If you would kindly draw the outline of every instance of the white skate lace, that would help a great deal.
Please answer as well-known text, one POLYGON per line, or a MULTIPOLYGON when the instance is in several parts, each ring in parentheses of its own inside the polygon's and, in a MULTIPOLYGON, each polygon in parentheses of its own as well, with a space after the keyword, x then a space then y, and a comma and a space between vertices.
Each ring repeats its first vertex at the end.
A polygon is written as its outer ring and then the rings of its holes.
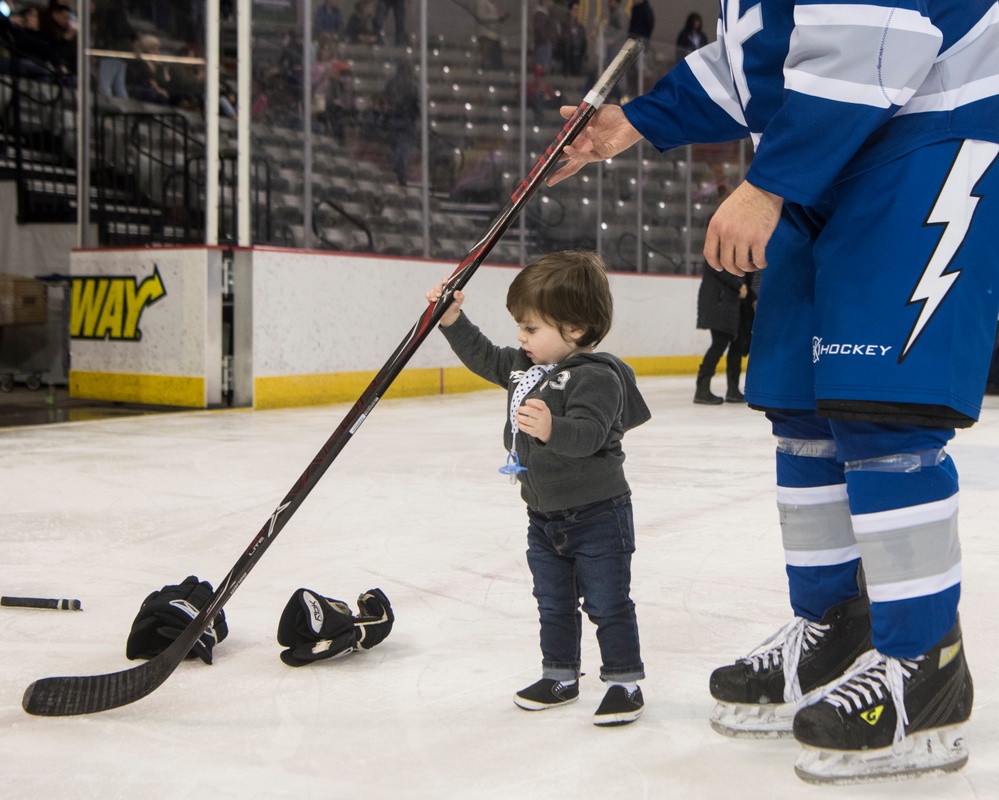
POLYGON ((863 712, 889 697, 896 711, 896 725, 893 743, 893 751, 899 753, 905 737, 905 727, 908 723, 904 700, 904 683, 918 668, 918 660, 900 659, 886 656, 874 650, 869 650, 860 656, 841 677, 830 683, 817 688, 803 698, 800 708, 823 701, 846 710, 850 714, 863 712))
POLYGON ((751 664, 755 672, 783 666, 784 678, 784 702, 795 702, 803 696, 798 677, 798 667, 802 653, 808 652, 823 639, 830 626, 816 623, 801 617, 797 617, 765 640, 742 660, 751 664))

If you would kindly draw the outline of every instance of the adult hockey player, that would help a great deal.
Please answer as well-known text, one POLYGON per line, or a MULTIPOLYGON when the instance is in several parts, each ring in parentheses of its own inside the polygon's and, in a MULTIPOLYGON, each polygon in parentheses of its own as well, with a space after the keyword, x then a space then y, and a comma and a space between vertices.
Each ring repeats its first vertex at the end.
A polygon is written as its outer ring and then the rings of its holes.
POLYGON ((718 142, 751 136, 757 151, 746 178, 720 206, 708 227, 704 255, 712 266, 738 275, 764 268, 747 378, 746 400, 766 412, 776 438, 777 497, 794 619, 749 656, 712 674, 709 688, 718 702, 711 724, 728 735, 794 735, 803 746, 795 769, 807 781, 848 781, 958 769, 968 760, 960 725, 970 718, 973 694, 957 615, 962 563, 957 529, 958 475, 945 446, 957 429, 971 426, 979 414, 999 308, 999 14, 995 0, 829 0, 723 0, 716 42, 691 54, 646 94, 621 107, 603 106, 571 148, 554 183, 645 138, 662 151, 692 142, 718 142))

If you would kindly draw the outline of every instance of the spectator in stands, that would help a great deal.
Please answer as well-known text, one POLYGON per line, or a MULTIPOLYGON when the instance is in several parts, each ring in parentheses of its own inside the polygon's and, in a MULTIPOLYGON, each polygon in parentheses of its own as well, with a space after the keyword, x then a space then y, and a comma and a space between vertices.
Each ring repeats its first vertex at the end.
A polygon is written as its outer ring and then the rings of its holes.
POLYGON ((544 68, 540 65, 536 65, 526 87, 527 104, 532 109, 535 125, 541 125, 544 121, 544 113, 546 109, 557 108, 558 104, 559 93, 553 85, 547 80, 544 68))
MULTIPOLYGON (((114 0, 90 0, 92 38, 91 43, 96 49, 126 53, 133 52, 137 36, 129 21, 124 9, 114 0)), ((98 95, 128 98, 126 83, 127 61, 121 58, 101 57, 98 64, 98 95)))
POLYGON ((259 77, 255 75, 252 80, 252 86, 251 91, 252 95, 251 118, 252 122, 263 123, 269 122, 270 118, 270 109, 269 94, 265 82, 259 77))
POLYGON ((7 21, 12 25, 18 28, 31 30, 37 32, 40 30, 40 15, 38 6, 32 5, 24 5, 12 11, 7 21))
POLYGON ((569 17, 561 32, 560 41, 561 59, 563 63, 563 71, 565 75, 578 76, 582 74, 587 54, 587 31, 580 18, 580 7, 579 0, 571 0, 568 7, 569 17))
MULTIPOLYGON (((162 104, 163 90, 167 93, 167 103, 178 108, 203 112, 206 87, 206 75, 201 42, 191 42, 177 56, 193 60, 185 63, 167 63, 140 58, 141 64, 135 63, 129 65, 129 81, 142 80, 146 67, 152 68, 154 85, 149 83, 150 91, 145 92, 145 102, 162 104)), ((222 76, 219 81, 219 112, 222 117, 234 119, 238 118, 238 94, 233 83, 222 76)), ((139 51, 147 54, 159 55, 161 44, 157 37, 149 35, 140 38, 139 51)), ((129 91, 134 91, 133 84, 129 83, 129 91)), ((142 99, 137 92, 136 99, 142 99)))
POLYGON ((51 79, 65 70, 61 66, 61 52, 49 39, 42 36, 39 31, 39 12, 37 7, 27 6, 7 18, 0 15, 0 72, 38 79, 51 79))
POLYGON ((135 51, 137 58, 129 63, 126 70, 126 83, 129 96, 142 102, 166 105, 170 100, 170 94, 167 88, 170 79, 168 70, 162 62, 145 58, 145 56, 158 56, 162 50, 159 38, 154 35, 147 34, 139 37, 135 51))
POLYGON ((285 84, 285 88, 290 98, 294 98, 296 105, 302 99, 303 49, 302 36, 296 28, 292 27, 286 31, 278 61, 278 66, 285 84))
POLYGON ((39 27, 40 34, 47 39, 59 54, 59 66, 67 72, 76 73, 76 30, 70 23, 72 11, 71 7, 60 0, 49 0, 49 4, 46 10, 40 14, 39 27))
POLYGON ((628 33, 629 37, 641 39, 648 45, 653 33, 655 22, 654 13, 650 3, 646 0, 634 0, 629 23, 628 33))
MULTIPOLYGON (((169 94, 169 101, 171 105, 190 110, 200 110, 203 106, 205 90, 205 73, 203 63, 179 63, 171 65, 167 74, 165 87, 169 94)), ((190 43, 178 54, 183 58, 198 59, 202 58, 202 51, 200 43, 190 43)))
POLYGON ((387 128, 390 136, 392 168, 400 186, 407 186, 409 165, 416 147, 420 109, 419 91, 411 62, 404 59, 398 63, 395 74, 387 83, 384 89, 384 108, 387 128))
POLYGON ((322 132, 333 135, 342 146, 345 142, 345 118, 354 111, 348 101, 351 68, 348 63, 335 57, 332 38, 323 38, 319 41, 316 59, 313 65, 312 76, 313 99, 312 106, 314 118, 322 132))
MULTIPOLYGON (((628 37, 642 40, 647 46, 650 41, 654 30, 655 20, 653 11, 649 0, 634 0, 629 21, 628 37)), ((626 82, 629 94, 633 96, 641 93, 644 89, 639 84, 638 66, 633 66, 628 74, 626 82)))
POLYGON ((395 29, 394 41, 398 47, 407 44, 408 38, 406 31, 406 18, 405 8, 406 0, 378 0, 376 15, 376 29, 383 35, 389 11, 393 14, 395 29))
POLYGON ((326 104, 328 89, 334 73, 335 60, 332 39, 327 35, 323 35, 318 38, 316 45, 316 55, 313 62, 311 74, 312 82, 312 110, 317 120, 322 121, 326 112, 326 104))
POLYGON ((342 24, 341 11, 339 7, 339 0, 323 0, 316 8, 313 34, 317 40, 326 37, 336 40, 340 37, 342 24))
POLYGON ((693 12, 688 17, 684 27, 679 33, 676 43, 676 60, 680 61, 695 50, 699 49, 707 44, 707 38, 703 30, 703 20, 699 13, 693 12))
POLYGON ((221 117, 233 119, 237 119, 238 115, 238 94, 234 86, 230 83, 220 79, 219 86, 219 112, 221 117))
POLYGON ((498 26, 509 17, 509 12, 500 15, 493 0, 478 0, 476 10, 476 34, 481 54, 481 65, 483 70, 503 70, 503 61, 501 38, 498 26))
POLYGON ((627 38, 629 23, 629 18, 622 6, 621 0, 608 0, 608 16, 604 24, 605 66, 615 57, 627 38))
POLYGON ((352 43, 373 45, 382 43, 381 29, 376 25, 374 0, 358 0, 355 10, 348 21, 346 32, 348 41, 352 43))
POLYGON ((554 50, 559 38, 559 27, 551 13, 553 0, 539 0, 538 7, 533 17, 535 65, 543 68, 546 75, 551 72, 554 54, 554 50))

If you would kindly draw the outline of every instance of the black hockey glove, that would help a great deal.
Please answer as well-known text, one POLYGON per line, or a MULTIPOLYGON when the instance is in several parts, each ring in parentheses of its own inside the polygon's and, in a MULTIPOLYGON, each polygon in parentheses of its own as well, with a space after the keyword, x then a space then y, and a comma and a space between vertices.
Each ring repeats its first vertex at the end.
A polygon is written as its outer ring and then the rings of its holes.
POLYGON ((297 667, 351 652, 355 649, 356 640, 351 609, 342 601, 325 597, 310 589, 299 589, 291 596, 282 613, 279 623, 277 638, 279 644, 287 648, 280 655, 282 661, 289 666, 297 667))
POLYGON ((380 589, 371 589, 359 597, 358 604, 361 616, 355 617, 346 602, 323 596, 313 590, 299 589, 291 596, 282 614, 278 629, 278 643, 286 648, 281 654, 282 661, 290 666, 300 666, 352 652, 358 649, 367 650, 382 641, 391 629, 394 618, 388 599, 380 589))
MULTIPOLYGON (((180 585, 166 585, 160 590, 152 592, 143 602, 132 626, 126 645, 126 656, 130 659, 149 659, 159 654, 170 645, 196 616, 215 591, 209 582, 201 581, 195 576, 189 576, 180 585)), ((220 610, 210 625, 201 635, 186 658, 200 657, 206 664, 211 664, 214 646, 226 638, 228 631, 224 611, 220 610)))
POLYGON ((355 629, 358 647, 363 650, 368 650, 383 641, 389 634, 393 626, 394 616, 390 602, 382 590, 375 588, 360 595, 357 602, 360 614, 355 620, 355 629))

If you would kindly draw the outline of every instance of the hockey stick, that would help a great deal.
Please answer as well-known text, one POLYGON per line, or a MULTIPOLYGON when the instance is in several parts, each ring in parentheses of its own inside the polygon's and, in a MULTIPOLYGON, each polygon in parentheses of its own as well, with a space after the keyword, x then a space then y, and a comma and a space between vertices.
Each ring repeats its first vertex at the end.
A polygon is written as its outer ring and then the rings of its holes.
POLYGON ((90 676, 42 678, 32 683, 25 691, 22 704, 26 713, 44 716, 65 716, 98 712, 126 705, 150 694, 169 677, 248 574, 365 419, 421 344, 435 327, 452 301, 453 293, 464 286, 558 162, 564 147, 575 139, 614 86, 630 67, 644 47, 638 40, 629 40, 588 93, 560 132, 519 185, 488 231, 471 249, 444 285, 441 297, 427 308, 257 534, 200 612, 163 652, 140 665, 118 672, 90 676))
POLYGON ((0 606, 41 609, 74 610, 82 610, 81 600, 75 599, 53 598, 37 598, 10 596, 4 596, 0 598, 0 606))

